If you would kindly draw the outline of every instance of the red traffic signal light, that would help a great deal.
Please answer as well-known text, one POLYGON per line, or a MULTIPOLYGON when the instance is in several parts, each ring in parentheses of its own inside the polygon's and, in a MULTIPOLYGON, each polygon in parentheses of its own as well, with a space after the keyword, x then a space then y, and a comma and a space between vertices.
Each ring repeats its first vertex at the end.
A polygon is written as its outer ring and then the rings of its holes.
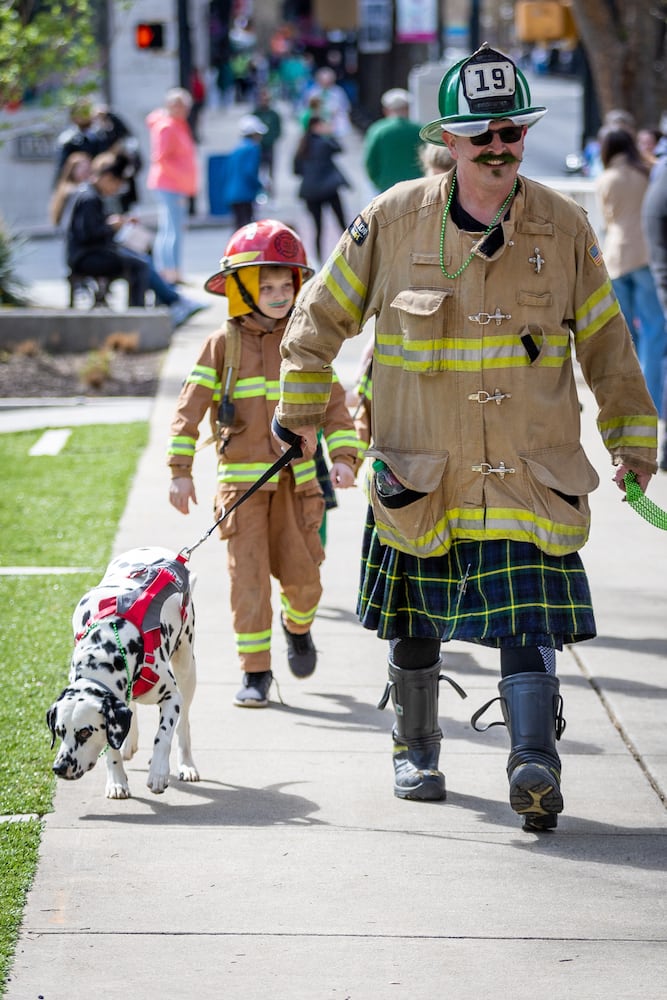
POLYGON ((164 25, 159 22, 144 23, 136 24, 135 31, 135 38, 136 44, 139 49, 162 49, 164 46, 164 25))

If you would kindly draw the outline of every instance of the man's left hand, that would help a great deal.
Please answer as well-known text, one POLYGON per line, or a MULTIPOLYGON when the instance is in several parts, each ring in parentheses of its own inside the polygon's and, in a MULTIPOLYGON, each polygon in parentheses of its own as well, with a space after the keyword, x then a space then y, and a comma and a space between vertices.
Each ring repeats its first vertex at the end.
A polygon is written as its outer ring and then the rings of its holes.
POLYGON ((635 470, 625 465, 621 465, 617 467, 613 480, 621 491, 625 494, 625 486, 624 481, 625 475, 629 472, 633 473, 641 489, 645 493, 653 474, 635 470))

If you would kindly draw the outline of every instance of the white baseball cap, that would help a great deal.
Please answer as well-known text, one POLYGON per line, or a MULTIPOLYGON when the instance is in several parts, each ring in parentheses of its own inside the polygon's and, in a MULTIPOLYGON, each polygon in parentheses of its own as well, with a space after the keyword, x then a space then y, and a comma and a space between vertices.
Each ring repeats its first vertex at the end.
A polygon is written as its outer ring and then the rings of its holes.
POLYGON ((268 132, 268 128, 256 115, 248 114, 241 117, 239 121, 239 131, 241 136, 263 135, 268 132))
POLYGON ((409 91, 401 88, 392 88, 384 93, 381 98, 381 103, 384 108, 388 110, 398 110, 410 106, 412 102, 412 96, 409 91))

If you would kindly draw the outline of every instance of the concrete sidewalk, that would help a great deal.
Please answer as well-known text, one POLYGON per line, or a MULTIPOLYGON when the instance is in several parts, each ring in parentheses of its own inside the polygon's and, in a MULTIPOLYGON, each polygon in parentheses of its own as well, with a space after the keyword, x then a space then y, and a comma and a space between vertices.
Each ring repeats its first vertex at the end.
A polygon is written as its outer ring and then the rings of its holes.
MULTIPOLYGON (((448 801, 431 805, 397 800, 392 796, 391 713, 375 709, 385 683, 387 646, 359 626, 354 612, 365 503, 360 489, 339 493, 339 508, 330 515, 323 599, 313 630, 320 660, 313 678, 299 682, 288 671, 279 624, 274 631, 274 669, 284 701, 261 711, 242 711, 231 704, 239 683, 230 618, 224 546, 213 536, 191 555, 196 579, 198 684, 192 715, 193 749, 202 778, 200 784, 173 783, 163 796, 151 796, 145 785, 155 712, 139 707, 140 751, 128 767, 133 799, 106 801, 102 764, 78 782, 58 784, 54 812, 46 818, 39 869, 29 897, 7 994, 8 1000, 62 1000, 95 992, 111 998, 229 1000, 383 1000, 394 997, 509 1000, 521 995, 593 1000, 653 1000, 667 995, 665 896, 667 755, 665 733, 667 618, 662 560, 667 538, 623 504, 595 426, 595 403, 582 387, 584 444, 602 479, 593 499, 593 533, 583 555, 593 589, 599 637, 561 653, 558 662, 568 726, 561 743, 565 811, 555 834, 525 834, 506 800, 506 731, 472 732, 471 712, 497 693, 497 652, 455 642, 444 648, 446 669, 469 693, 464 703, 444 685, 440 695, 448 801)), ((116 539, 115 552, 142 545, 192 546, 211 525, 215 460, 210 448, 196 457, 195 472, 200 507, 187 519, 168 506, 165 443, 178 389, 205 335, 224 317, 222 301, 174 335, 150 416, 151 431, 116 539)), ((366 338, 347 343, 336 370, 347 385, 366 338)), ((667 475, 654 478, 649 495, 667 509, 667 475)))
MULTIPOLYGON (((144 789, 155 713, 140 707, 141 749, 128 768, 134 798, 127 801, 106 801, 102 765, 75 784, 59 783, 53 812, 46 820, 39 871, 29 897, 8 994, 9 1000, 59 1000, 100 988, 109 997, 164 998, 382 998, 396 996, 492 997, 503 1000, 525 992, 577 998, 656 998, 667 993, 664 872, 667 825, 661 794, 667 783, 664 726, 666 623, 662 565, 664 537, 621 502, 594 427, 594 405, 584 393, 585 447, 603 476, 593 500, 595 529, 584 553, 596 600, 599 638, 566 651, 558 658, 568 727, 561 743, 566 809, 555 835, 524 834, 506 801, 505 731, 475 734, 468 723, 473 710, 496 693, 497 653, 457 643, 445 650, 447 670, 469 691, 466 703, 444 689, 441 700, 448 801, 437 805, 398 801, 391 793, 390 715, 374 708, 385 682, 385 645, 358 626, 354 611, 364 501, 360 489, 339 494, 340 507, 330 515, 324 596, 314 629, 320 664, 312 679, 298 683, 288 672, 280 629, 275 633, 274 666, 284 701, 264 711, 242 711, 231 704, 239 683, 229 614, 224 549, 214 536, 192 554, 196 583, 199 682, 192 719, 193 745, 202 780, 197 786, 173 783, 161 798, 144 789)), ((187 520, 168 507, 164 444, 175 397, 212 317, 208 314, 175 335, 151 417, 151 434, 117 535, 116 552, 137 545, 191 546, 211 524, 214 455, 205 451, 196 460, 199 510, 187 520)), ((654 480, 652 498, 667 508, 667 476, 654 480)), ((354 364, 352 343, 340 370, 354 364)))

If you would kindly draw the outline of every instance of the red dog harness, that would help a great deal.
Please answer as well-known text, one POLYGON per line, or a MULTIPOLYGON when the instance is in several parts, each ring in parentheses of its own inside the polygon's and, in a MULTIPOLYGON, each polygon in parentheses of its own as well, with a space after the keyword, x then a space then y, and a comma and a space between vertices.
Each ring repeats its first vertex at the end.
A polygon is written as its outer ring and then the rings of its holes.
POLYGON ((76 643, 89 633, 93 625, 112 616, 127 620, 138 629, 143 641, 144 653, 141 669, 132 686, 132 697, 136 698, 148 692, 159 680, 159 675, 149 666, 155 662, 155 651, 161 643, 161 609, 166 599, 174 593, 181 593, 181 619, 185 620, 187 600, 189 592, 189 574, 185 566, 186 558, 179 554, 176 558, 176 563, 172 560, 158 561, 147 566, 143 565, 128 569, 127 579, 136 581, 135 589, 102 599, 99 604, 97 613, 84 630, 75 636, 76 643))

